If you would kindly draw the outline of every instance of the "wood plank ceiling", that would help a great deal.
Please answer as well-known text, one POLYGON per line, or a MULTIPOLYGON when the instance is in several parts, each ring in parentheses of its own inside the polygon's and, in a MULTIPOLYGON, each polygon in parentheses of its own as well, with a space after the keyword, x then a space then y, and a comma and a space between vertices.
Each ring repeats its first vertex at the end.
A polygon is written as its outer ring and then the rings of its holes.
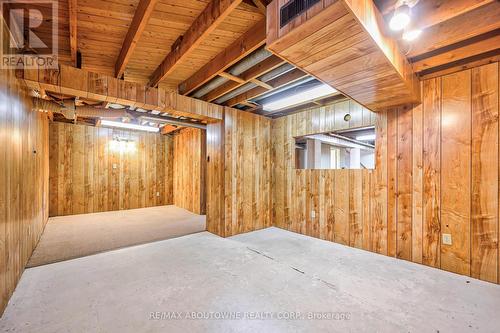
POLYGON ((76 38, 70 38, 82 55, 82 68, 108 75, 121 76, 128 81, 147 83, 151 80, 153 73, 172 50, 182 44, 182 37, 189 29, 197 31, 198 27, 193 25, 198 16, 205 11, 211 15, 215 15, 215 24, 204 26, 211 31, 195 41, 196 45, 190 49, 186 57, 182 58, 175 67, 160 84, 173 89, 181 82, 188 78, 257 23, 263 19, 264 15, 255 5, 236 0, 214 1, 232 9, 222 13, 209 9, 210 0, 114 0, 110 1, 92 0, 59 0, 60 62, 75 64, 76 50, 70 46, 69 30, 70 22, 76 23, 70 31, 77 31, 76 38), (76 20, 69 10, 69 4, 76 3, 76 20))
MULTIPOLYGON (((258 112, 263 101, 309 84, 320 84, 317 80, 273 55, 265 54, 265 7, 269 4, 267 0, 59 0, 59 62, 73 65, 77 64, 77 50, 81 57, 81 68, 143 84, 160 82, 158 86, 210 102, 258 112), (243 67, 242 71, 233 71, 238 66, 243 67), (248 61, 249 66, 239 66, 248 61)), ((403 40, 401 34, 390 33, 396 40, 419 76, 429 76, 435 71, 450 68, 461 68, 469 61, 484 61, 499 54, 500 19, 500 2, 493 0, 419 0, 412 9, 412 20, 423 32, 420 38, 410 43, 403 40)), ((397 0, 373 0, 387 22, 391 19, 397 0)))

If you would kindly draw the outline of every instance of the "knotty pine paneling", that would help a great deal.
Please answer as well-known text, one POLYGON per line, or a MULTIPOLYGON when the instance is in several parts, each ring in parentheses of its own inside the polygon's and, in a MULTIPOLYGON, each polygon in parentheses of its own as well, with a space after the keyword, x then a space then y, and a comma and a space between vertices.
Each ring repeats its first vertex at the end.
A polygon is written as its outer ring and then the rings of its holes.
POLYGON ((48 219, 48 122, 46 114, 31 111, 32 101, 21 82, 17 81, 12 71, 1 69, 0 74, 0 226, 0 315, 2 314, 32 252, 38 241, 48 219))
POLYGON ((169 136, 152 133, 61 123, 56 122, 49 125, 50 159, 50 216, 68 215, 120 210, 173 204, 173 139, 169 136), (115 136, 132 141, 135 145, 134 151, 122 151, 113 148, 111 142, 115 136))
POLYGON ((205 194, 206 152, 206 136, 204 130, 193 128, 184 128, 174 135, 173 183, 174 205, 188 210, 197 214, 205 214, 205 194))
MULTIPOLYGON (((342 123, 341 117, 330 116, 336 110, 346 110, 345 105, 339 104, 314 109, 272 120, 272 219, 275 226, 296 232, 470 276, 494 283, 499 283, 498 232, 499 224, 498 213, 500 201, 498 196, 499 166, 499 62, 490 64, 422 81, 423 104, 397 107, 377 113, 374 124, 377 132, 376 151, 376 168, 372 170, 295 170, 294 137, 353 126, 342 123), (452 234, 452 245, 442 244, 442 233, 452 234)), ((359 108, 349 107, 350 112, 359 108)))

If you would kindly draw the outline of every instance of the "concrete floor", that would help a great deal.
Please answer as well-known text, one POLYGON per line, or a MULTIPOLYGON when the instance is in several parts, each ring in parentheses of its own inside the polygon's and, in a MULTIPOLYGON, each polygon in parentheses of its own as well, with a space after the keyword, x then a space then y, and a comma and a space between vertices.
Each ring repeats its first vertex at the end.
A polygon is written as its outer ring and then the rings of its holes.
POLYGON ((179 207, 169 205, 135 209, 53 217, 49 219, 39 242, 28 263, 27 267, 33 267, 94 254, 115 249, 182 236, 206 230, 206 216, 198 215, 179 207))
POLYGON ((437 270, 273 228, 224 239, 205 232, 159 242, 127 248, 26 270, 0 323, 0 330, 11 332, 228 332, 496 332, 500 326, 500 286, 437 270), (205 316, 211 319, 188 319, 188 313, 192 317, 205 316), (313 314, 327 318, 312 320, 308 317, 313 314), (232 316, 233 320, 219 320, 219 316, 232 316), (262 319, 250 319, 258 315, 262 319))

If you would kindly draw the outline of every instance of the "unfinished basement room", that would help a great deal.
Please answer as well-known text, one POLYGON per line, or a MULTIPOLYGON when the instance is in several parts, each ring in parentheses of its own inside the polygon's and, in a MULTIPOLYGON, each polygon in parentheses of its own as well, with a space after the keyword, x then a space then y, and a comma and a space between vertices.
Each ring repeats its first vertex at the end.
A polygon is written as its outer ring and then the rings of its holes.
POLYGON ((0 332, 134 332, 500 332, 500 255, 499 251, 500 179, 500 0, 0 0, 0 332))

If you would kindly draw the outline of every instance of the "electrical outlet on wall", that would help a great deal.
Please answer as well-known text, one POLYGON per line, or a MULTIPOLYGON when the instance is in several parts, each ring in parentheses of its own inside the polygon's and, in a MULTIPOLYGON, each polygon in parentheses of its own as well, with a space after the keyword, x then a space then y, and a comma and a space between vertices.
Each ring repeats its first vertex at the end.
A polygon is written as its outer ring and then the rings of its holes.
POLYGON ((315 218, 316 216, 315 210, 312 210, 311 213, 311 218, 315 218))
POLYGON ((156 192, 156 196, 159 197, 160 196, 160 192, 156 192))
POLYGON ((442 234, 442 244, 447 245, 452 245, 452 238, 451 234, 442 234))
POLYGON ((113 163, 112 167, 113 169, 117 169, 117 164, 115 163, 113 163))

